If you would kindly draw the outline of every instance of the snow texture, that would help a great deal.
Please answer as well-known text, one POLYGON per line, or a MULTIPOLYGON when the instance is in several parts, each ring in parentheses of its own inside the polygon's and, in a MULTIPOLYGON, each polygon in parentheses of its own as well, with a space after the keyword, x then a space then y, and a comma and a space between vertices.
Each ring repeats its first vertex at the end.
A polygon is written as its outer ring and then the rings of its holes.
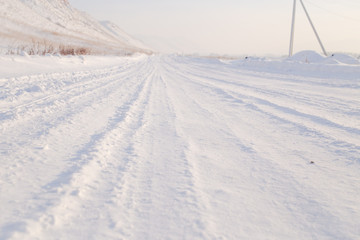
POLYGON ((234 61, 176 56, 138 56, 129 58, 103 57, 60 57, 0 56, 0 239, 287 239, 359 239, 360 233, 360 65, 307 63, 292 60, 248 59, 234 61))
POLYGON ((62 44, 80 47, 90 48, 97 53, 122 53, 145 52, 151 52, 144 44, 125 33, 115 24, 108 22, 100 22, 83 12, 71 7, 67 0, 0 0, 0 47, 1 45, 0 53, 5 52, 10 49, 15 49, 24 46, 50 45, 54 46, 62 44))

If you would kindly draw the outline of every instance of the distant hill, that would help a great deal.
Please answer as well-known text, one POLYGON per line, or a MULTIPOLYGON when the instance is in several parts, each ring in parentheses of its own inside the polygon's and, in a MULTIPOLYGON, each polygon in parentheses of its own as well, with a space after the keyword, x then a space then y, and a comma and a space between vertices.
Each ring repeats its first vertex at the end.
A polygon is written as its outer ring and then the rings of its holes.
POLYGON ((120 54, 124 55, 139 52, 149 53, 152 51, 142 43, 127 34, 114 24, 109 22, 100 22, 85 13, 78 10, 72 7, 67 0, 0 0, 0 53, 12 52, 15 53, 21 51, 43 53, 50 52, 69 51, 73 50, 79 53, 112 54, 120 54))

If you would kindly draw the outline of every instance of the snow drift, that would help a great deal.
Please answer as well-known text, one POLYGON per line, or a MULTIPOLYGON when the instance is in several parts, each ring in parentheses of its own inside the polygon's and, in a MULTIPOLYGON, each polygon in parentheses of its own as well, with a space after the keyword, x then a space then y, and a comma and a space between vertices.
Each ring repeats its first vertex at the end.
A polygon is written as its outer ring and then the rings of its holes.
POLYGON ((316 63, 335 64, 342 64, 359 65, 360 61, 353 57, 352 56, 340 53, 335 53, 328 57, 313 51, 308 50, 306 51, 302 51, 295 54, 287 60, 294 61, 305 63, 316 63))
POLYGON ((317 77, 322 78, 326 77, 327 81, 331 79, 347 79, 360 80, 360 63, 356 58, 343 54, 334 54, 331 56, 327 57, 313 51, 304 51, 295 54, 289 58, 261 58, 249 57, 242 59, 223 61, 228 64, 251 71, 295 75, 307 77, 317 77))

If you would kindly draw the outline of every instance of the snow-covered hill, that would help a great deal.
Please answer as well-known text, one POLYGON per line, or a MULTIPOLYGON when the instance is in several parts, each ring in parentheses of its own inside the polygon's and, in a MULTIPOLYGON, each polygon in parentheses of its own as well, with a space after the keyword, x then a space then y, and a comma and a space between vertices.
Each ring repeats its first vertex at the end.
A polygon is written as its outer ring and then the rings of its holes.
POLYGON ((63 45, 88 48, 93 52, 118 53, 149 52, 149 49, 145 47, 142 43, 134 39, 125 33, 117 26, 108 22, 105 24, 98 21, 85 13, 81 12, 70 5, 67 0, 0 0, 0 32, 2 52, 6 51, 10 48, 17 49, 22 46, 29 48, 56 46, 63 45))

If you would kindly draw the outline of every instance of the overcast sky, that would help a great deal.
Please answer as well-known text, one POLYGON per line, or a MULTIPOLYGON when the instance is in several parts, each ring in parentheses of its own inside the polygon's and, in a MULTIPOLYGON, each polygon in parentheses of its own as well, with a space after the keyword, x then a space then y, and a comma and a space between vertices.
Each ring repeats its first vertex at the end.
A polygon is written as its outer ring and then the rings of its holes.
MULTIPOLYGON (((196 53, 207 54, 212 53, 238 55, 248 54, 261 55, 271 54, 276 55, 287 55, 289 46, 293 0, 144 0, 70 0, 71 5, 85 12, 100 20, 109 20, 119 25, 123 30, 154 48, 165 52, 173 51, 187 53, 196 53)), ((303 0, 325 46, 328 51, 355 52, 360 54, 360 0, 303 0)), ((321 50, 298 0, 295 40, 295 52, 302 50, 321 50)))

